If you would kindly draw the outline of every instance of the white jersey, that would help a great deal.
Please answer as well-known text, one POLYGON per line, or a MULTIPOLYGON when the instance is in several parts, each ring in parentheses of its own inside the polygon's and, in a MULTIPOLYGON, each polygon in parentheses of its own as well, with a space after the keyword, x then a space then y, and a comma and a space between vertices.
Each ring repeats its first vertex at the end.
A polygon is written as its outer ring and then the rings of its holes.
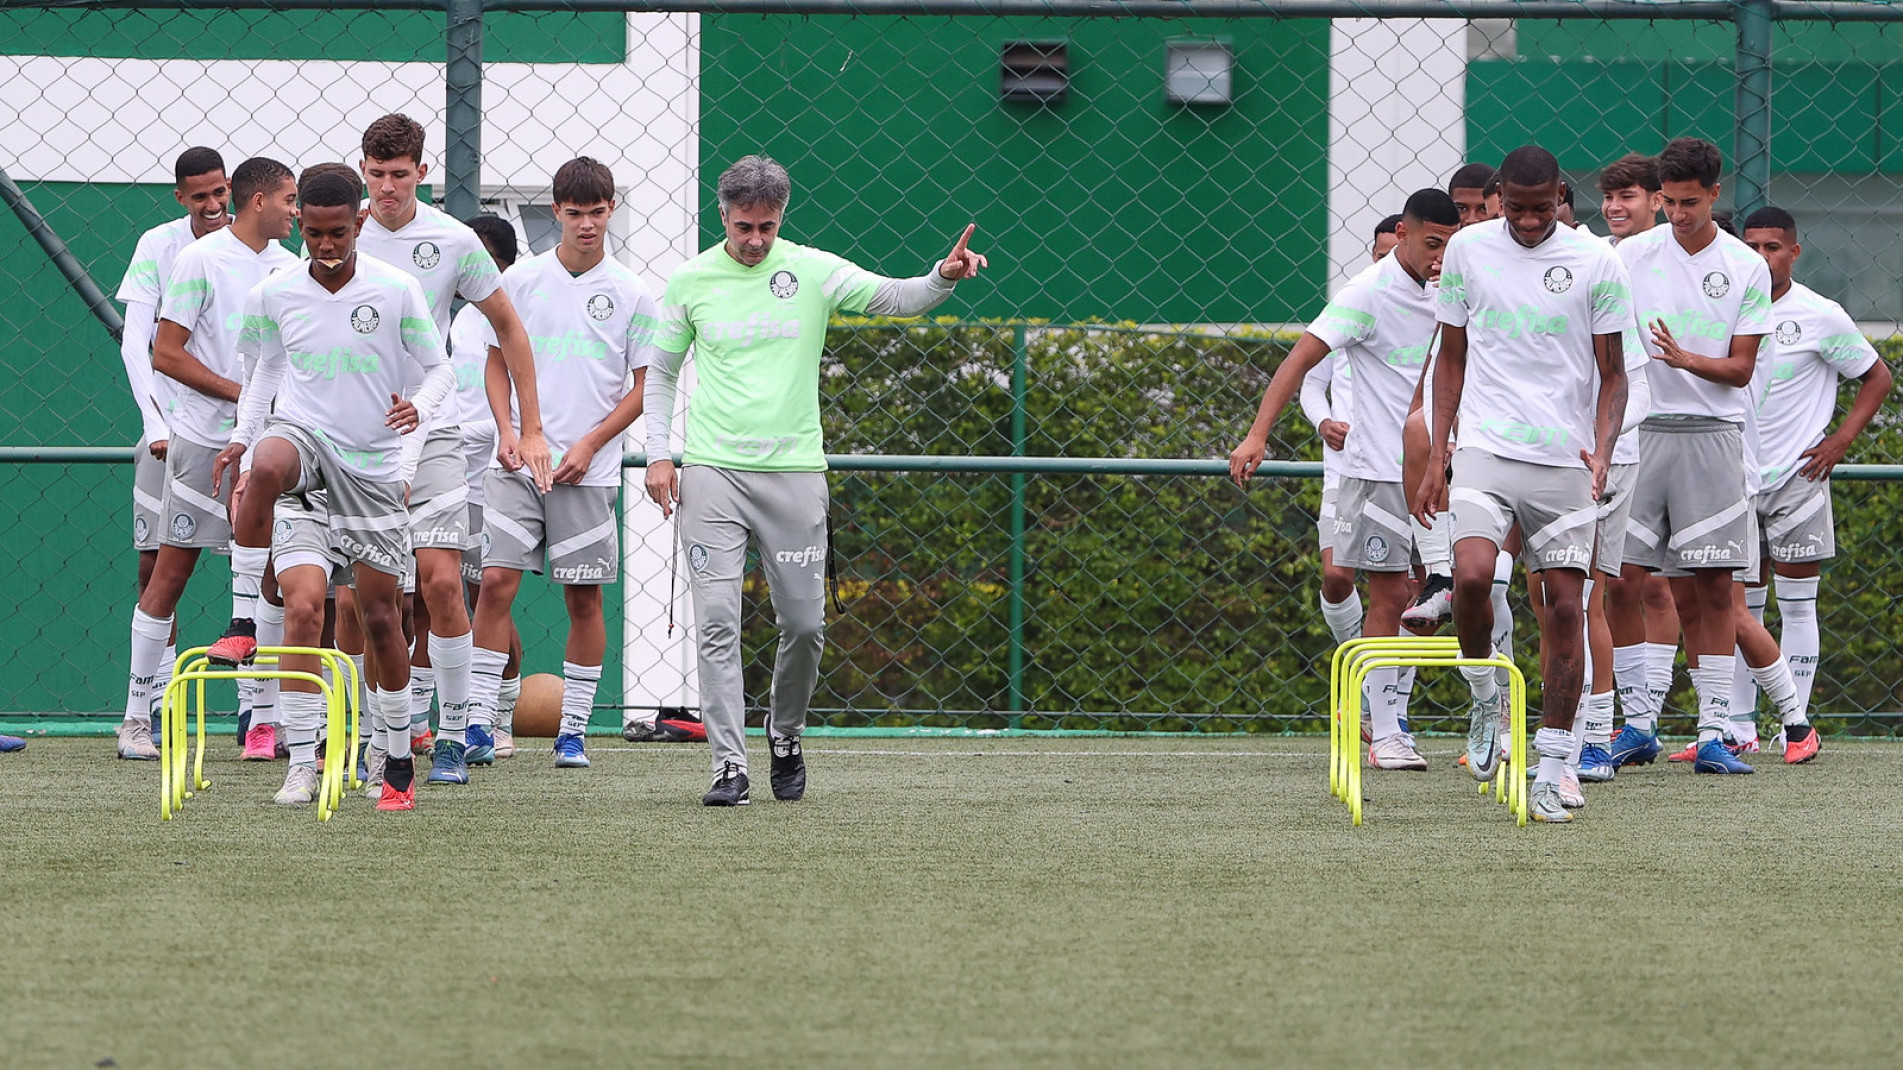
POLYGON ((301 269, 278 273, 256 288, 249 302, 242 345, 256 362, 240 405, 241 419, 230 440, 253 445, 271 418, 306 429, 345 467, 371 482, 392 482, 402 477, 404 439, 421 437, 421 429, 407 437, 384 424, 392 393, 401 393, 407 378, 425 381, 414 400, 425 420, 445 399, 452 384, 446 357, 419 284, 399 269, 359 253, 353 278, 334 294, 301 269))
MULTIPOLYGON (((1726 358, 1733 336, 1761 336, 1770 332, 1770 275, 1765 260, 1739 240, 1720 230, 1709 244, 1695 256, 1686 253, 1669 226, 1658 226, 1620 243, 1617 249, 1631 279, 1640 339, 1649 356, 1658 356, 1650 324, 1662 319, 1685 351, 1709 358, 1726 358)), ((1651 369, 1652 415, 1703 416, 1743 423, 1748 402, 1748 388, 1724 386, 1654 360, 1651 369)))
MULTIPOLYGON (((132 306, 140 305, 151 309, 154 327, 177 255, 195 240, 192 217, 186 216, 153 227, 141 235, 115 296, 131 312, 132 306)), ((167 422, 177 403, 176 382, 153 371, 148 351, 139 361, 128 356, 129 385, 148 429, 167 422)))
MULTIPOLYGON (((298 264, 300 260, 276 241, 267 242, 262 252, 254 252, 227 227, 189 245, 177 255, 160 310, 160 318, 179 324, 191 333, 183 348, 214 374, 239 382, 246 374, 237 346, 247 298, 251 290, 273 271, 298 264)), ((173 433, 207 448, 220 449, 229 441, 237 405, 173 383, 177 403, 168 420, 173 433)))
MULTIPOLYGON (((1348 423, 1352 418, 1352 370, 1348 361, 1331 351, 1320 360, 1306 375, 1299 395, 1305 416, 1317 430, 1325 419, 1348 423)), ((1330 446, 1323 440, 1322 455, 1324 489, 1338 486, 1345 453, 1330 446)))
POLYGON ((449 356, 455 377, 455 391, 445 411, 443 423, 453 422, 467 429, 486 429, 493 434, 494 418, 486 396, 485 376, 491 329, 482 311, 473 305, 467 305, 453 318, 449 333, 449 356))
POLYGON ((1349 364, 1354 383, 1342 475, 1361 479, 1397 483, 1402 480, 1402 439, 1407 413, 1435 332, 1435 287, 1416 281, 1401 264, 1399 256, 1392 255, 1363 269, 1338 292, 1308 329, 1349 364))
POLYGON ((1637 320, 1636 315, 1630 317, 1628 327, 1622 334, 1622 357, 1627 377, 1628 393, 1627 430, 1618 437, 1610 462, 1615 465, 1637 464, 1641 459, 1636 430, 1631 427, 1646 414, 1634 413, 1629 406, 1641 403, 1649 404, 1649 376, 1653 362, 1638 337, 1637 320), (1640 385, 1647 384, 1647 391, 1642 395, 1640 385))
POLYGON ((1593 337, 1626 331, 1632 315, 1626 274, 1615 251, 1590 235, 1560 225, 1539 245, 1528 249, 1513 238, 1504 219, 1474 225, 1456 234, 1447 246, 1439 288, 1440 323, 1467 329, 1466 376, 1458 411, 1461 446, 1479 448, 1497 456, 1555 467, 1583 467, 1580 450, 1594 450, 1598 379, 1593 337))
POLYGON ((1800 466, 1801 454, 1821 442, 1835 410, 1840 379, 1861 378, 1879 360, 1877 352, 1840 305, 1795 282, 1771 307, 1772 330, 1761 349, 1752 388, 1758 443, 1757 467, 1764 489, 1774 489, 1786 483, 1800 466))
MULTIPOLYGON (((572 275, 551 250, 517 262, 502 277, 502 284, 527 331, 534 357, 543 428, 553 463, 559 465, 564 454, 603 421, 627 395, 632 373, 650 364, 660 309, 650 290, 628 268, 608 256, 579 276, 572 275)), ((594 455, 582 486, 619 486, 621 482, 621 450, 605 447, 594 455)), ((519 430, 519 407, 512 391, 510 423, 519 430)), ((495 344, 494 331, 485 321, 484 348, 495 344)))

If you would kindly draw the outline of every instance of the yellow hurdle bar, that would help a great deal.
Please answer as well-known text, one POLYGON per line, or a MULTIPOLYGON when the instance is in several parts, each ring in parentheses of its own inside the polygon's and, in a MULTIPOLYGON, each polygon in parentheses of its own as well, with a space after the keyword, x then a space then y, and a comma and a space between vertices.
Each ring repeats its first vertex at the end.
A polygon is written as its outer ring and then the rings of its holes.
MULTIPOLYGON (((1362 806, 1359 728, 1362 694, 1368 672, 1380 668, 1488 665, 1509 671, 1509 739, 1508 758, 1493 780, 1497 799, 1508 807, 1522 827, 1527 821, 1527 790, 1523 771, 1526 767, 1525 684, 1523 676, 1507 657, 1467 658, 1460 656, 1457 638, 1402 636, 1359 638, 1340 645, 1331 664, 1329 792, 1348 806, 1353 824, 1361 824, 1362 806)), ((1478 785, 1479 794, 1485 795, 1487 784, 1478 785)))
POLYGON ((270 679, 297 679, 316 684, 327 700, 326 767, 321 779, 317 809, 319 821, 326 821, 339 808, 347 777, 351 787, 361 786, 355 775, 356 746, 361 715, 357 698, 358 682, 355 666, 348 655, 332 648, 262 647, 248 668, 212 669, 203 646, 182 651, 175 666, 174 678, 162 699, 161 766, 161 818, 167 821, 195 791, 211 786, 203 774, 206 711, 205 684, 207 680, 270 679), (332 679, 317 674, 270 669, 286 654, 317 657, 332 679), (195 697, 197 749, 187 781, 187 694, 195 697))

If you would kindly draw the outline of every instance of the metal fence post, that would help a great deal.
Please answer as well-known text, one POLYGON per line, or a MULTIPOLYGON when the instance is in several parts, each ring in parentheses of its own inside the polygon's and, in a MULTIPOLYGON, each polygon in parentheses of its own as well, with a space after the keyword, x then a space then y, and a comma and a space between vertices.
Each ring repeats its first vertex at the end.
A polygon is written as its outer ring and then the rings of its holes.
POLYGON ((1734 149, 1737 190, 1733 203, 1740 229, 1745 217, 1769 201, 1771 166, 1771 138, 1772 56, 1775 15, 1775 0, 1741 0, 1736 7, 1737 47, 1735 61, 1736 88, 1735 103, 1736 120, 1734 149))
MULTIPOLYGON (((1021 728, 1025 710, 1023 683, 1024 660, 1025 474, 1014 471, 1010 477, 1012 494, 1010 515, 1008 697, 1011 729, 1021 728)), ((1020 323, 1014 327, 1013 357, 1011 383, 1012 397, 1011 430, 1012 456, 1025 456, 1026 434, 1026 389, 1027 327, 1020 323)))
POLYGON ((445 210, 453 217, 466 220, 480 212, 481 157, 483 0, 447 0, 447 56, 445 72, 446 98, 446 143, 444 157, 445 210))

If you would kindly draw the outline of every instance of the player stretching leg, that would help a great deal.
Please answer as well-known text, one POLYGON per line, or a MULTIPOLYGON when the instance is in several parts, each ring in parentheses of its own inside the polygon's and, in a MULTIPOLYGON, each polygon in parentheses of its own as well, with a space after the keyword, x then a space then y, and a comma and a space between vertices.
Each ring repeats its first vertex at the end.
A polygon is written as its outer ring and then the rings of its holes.
MULTIPOLYGON (((175 200, 189 212, 185 217, 154 227, 142 234, 116 295, 125 306, 125 327, 120 348, 131 391, 142 420, 142 433, 135 457, 133 504, 133 542, 138 555, 137 590, 142 596, 157 562, 169 432, 165 419, 175 403, 170 379, 154 374, 151 351, 164 292, 178 253, 193 241, 228 225, 229 188, 222 158, 213 148, 193 147, 181 154, 175 163, 175 200)), ((176 626, 163 652, 150 692, 162 696, 171 675, 176 656, 176 626)))
MULTIPOLYGON (((355 179, 330 169, 305 175, 300 188, 301 234, 312 259, 307 266, 275 275, 255 290, 246 319, 246 344, 257 352, 241 401, 238 424, 212 470, 215 481, 256 444, 235 533, 240 544, 260 551, 270 542, 285 606, 285 640, 290 646, 317 646, 321 640, 333 545, 350 561, 368 644, 376 651, 371 708, 387 757, 378 810, 414 810, 413 768, 409 747, 409 665, 401 628, 399 575, 410 555, 404 484, 420 452, 421 436, 403 437, 430 420, 454 384, 426 299, 413 277, 355 250, 361 187, 355 179), (303 499, 324 490, 329 514, 320 518, 303 499), (409 401, 400 396, 411 370, 422 384, 409 401)), ((325 706, 315 683, 282 681, 281 701, 292 761, 276 802, 287 805, 309 804, 317 795, 316 749, 325 706)), ((285 655, 279 664, 287 671, 319 672, 315 655, 285 655)))
MULTIPOLYGON (((226 500, 213 485, 213 461, 228 436, 236 410, 243 364, 236 345, 246 296, 269 272, 298 262, 279 242, 289 235, 296 212, 296 187, 288 167, 262 157, 246 160, 232 173, 231 192, 236 214, 230 225, 188 245, 176 258, 162 304, 153 353, 154 370, 172 381, 167 387, 177 402, 171 416, 159 555, 132 618, 130 680, 125 718, 119 729, 118 754, 125 759, 155 760, 159 755, 151 740, 151 699, 159 662, 172 634, 177 604, 203 550, 227 548, 231 539, 226 500)), ((253 612, 234 583, 234 617, 253 612)))
POLYGON ((905 316, 928 312, 987 264, 966 246, 975 226, 968 226, 947 257, 921 277, 901 280, 876 276, 837 256, 780 239, 791 186, 786 169, 766 157, 747 155, 720 175, 716 192, 727 239, 675 269, 666 287, 656 361, 647 383, 647 492, 669 516, 677 503, 699 631, 698 673, 715 780, 702 802, 714 807, 749 803, 740 640, 741 583, 749 540, 757 543, 779 629, 768 725, 773 795, 788 802, 804 797, 806 772, 800 741, 823 646, 828 491, 818 403, 818 379, 826 325, 836 311, 905 316), (682 472, 667 457, 680 366, 692 347, 699 381, 688 408, 682 472))
MULTIPOLYGON (((1362 633, 1371 636, 1398 636, 1410 592, 1408 572, 1412 545, 1398 459, 1408 404, 1434 334, 1435 292, 1428 282, 1439 274, 1442 252, 1458 226, 1458 212, 1448 195, 1430 188, 1412 194, 1405 205, 1395 253, 1358 273, 1329 303, 1294 346, 1269 385, 1246 437, 1229 457, 1231 477, 1243 488, 1265 456, 1269 431, 1310 371, 1332 352, 1349 363, 1354 383, 1353 409, 1332 536, 1335 562, 1367 574, 1370 607, 1362 633)), ((1377 669, 1369 674, 1372 743, 1368 759, 1378 769, 1424 770, 1428 767, 1403 724, 1400 669, 1377 669)))
MULTIPOLYGON (((1772 283, 1771 333, 1765 340, 1754 381, 1759 464, 1763 487, 1754 501, 1776 582, 1781 631, 1778 642, 1790 668, 1801 707, 1807 709, 1821 650, 1816 607, 1822 562, 1834 556, 1835 544, 1829 475, 1893 390, 1893 375, 1840 305, 1793 281, 1793 266, 1801 254, 1795 219, 1783 209, 1765 206, 1744 221, 1744 242, 1767 261, 1772 283), (1835 431, 1828 431, 1841 379, 1857 379, 1861 383, 1848 413, 1835 431)), ((1784 724, 1784 761, 1794 764, 1810 760, 1820 749, 1816 731, 1807 724, 1784 724)), ((1765 588, 1757 585, 1752 614, 1762 617, 1765 588)))
POLYGON ((620 561, 616 504, 621 483, 621 435, 641 413, 645 370, 650 360, 659 310, 648 288, 629 269, 607 255, 608 225, 616 206, 614 179, 606 165, 582 156, 563 164, 553 176, 554 213, 562 231, 557 249, 520 261, 502 276, 502 288, 519 309, 534 347, 532 389, 548 401, 543 424, 554 468, 552 487, 539 485, 520 459, 518 413, 511 400, 524 392, 491 336, 486 383, 500 438, 497 465, 487 472, 484 523, 488 538, 476 618, 475 703, 492 724, 514 631, 511 613, 524 569, 541 573, 545 557, 551 581, 562 587, 568 614, 560 727, 554 744, 556 768, 588 767, 584 740, 607 646, 601 588, 617 579, 620 561))
MULTIPOLYGON (((1597 508, 1627 399, 1621 336, 1632 318, 1625 272, 1613 251, 1588 235, 1556 224, 1560 178, 1557 160, 1544 149, 1527 145, 1508 154, 1500 172, 1504 220, 1469 228, 1449 243, 1437 302, 1442 337, 1435 379, 1433 449, 1413 510, 1426 521, 1446 490, 1453 514, 1455 541, 1455 622, 1464 656, 1481 658, 1491 653, 1493 624, 1490 594, 1498 551, 1514 523, 1522 528, 1529 567, 1541 573, 1544 713, 1536 744, 1541 759, 1530 803, 1535 820, 1564 823, 1573 819, 1560 799, 1559 780, 1574 748, 1573 727, 1581 688, 1584 628, 1582 592, 1592 555, 1597 508), (1445 479, 1447 442, 1457 416, 1462 430, 1450 485, 1445 479)), ((1492 668, 1463 667, 1472 697, 1467 755, 1470 772, 1483 782, 1494 775, 1508 703, 1492 668)))
POLYGON ((1711 221, 1722 161, 1717 147, 1695 138, 1670 141, 1658 159, 1662 204, 1670 224, 1623 240, 1616 249, 1638 287, 1634 295, 1643 343, 1655 361, 1649 370, 1652 410, 1640 430, 1640 471, 1634 491, 1628 557, 1643 568, 1689 573, 1689 581, 1675 589, 1677 606, 1698 699, 1698 773, 1751 773, 1725 746, 1737 635, 1732 573, 1748 565, 1752 526, 1746 494, 1744 425, 1748 393, 1762 336, 1769 331, 1770 275, 1764 260, 1711 221))

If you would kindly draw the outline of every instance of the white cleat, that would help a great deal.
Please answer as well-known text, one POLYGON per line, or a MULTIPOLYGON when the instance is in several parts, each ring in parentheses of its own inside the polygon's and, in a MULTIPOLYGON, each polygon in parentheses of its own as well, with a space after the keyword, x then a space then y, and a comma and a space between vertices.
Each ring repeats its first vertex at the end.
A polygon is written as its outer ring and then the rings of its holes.
POLYGON ((1429 765, 1417 752, 1413 738, 1407 732, 1398 732, 1376 741, 1369 749, 1369 761, 1375 768, 1388 770, 1426 771, 1429 765))
POLYGON ((382 795, 388 752, 373 745, 370 749, 366 762, 366 777, 365 798, 374 801, 380 800, 382 795))
POLYGON ((1587 802, 1581 790, 1580 779, 1576 770, 1569 766, 1562 771, 1558 784, 1559 797, 1563 806, 1569 810, 1583 809, 1587 802))
POLYGON ((161 756, 152 739, 152 731, 150 723, 126 722, 120 725, 117 731, 117 755, 120 759, 143 761, 157 761, 161 756))
POLYGON ((498 759, 505 759, 512 758, 516 752, 516 746, 511 730, 498 727, 493 731, 494 749, 494 756, 498 759))
POLYGON ((289 768, 283 785, 274 797, 274 803, 284 806, 302 806, 311 804, 317 799, 319 776, 314 766, 293 763, 289 768))
POLYGON ((1412 628, 1427 628, 1438 627, 1451 620, 1453 611, 1453 588, 1451 579, 1437 574, 1430 574, 1417 600, 1402 613, 1401 622, 1412 628))
POLYGON ((1561 801, 1559 784, 1553 783, 1544 783, 1536 782, 1531 791, 1529 801, 1530 818, 1535 821, 1550 823, 1570 823, 1575 819, 1561 801))

